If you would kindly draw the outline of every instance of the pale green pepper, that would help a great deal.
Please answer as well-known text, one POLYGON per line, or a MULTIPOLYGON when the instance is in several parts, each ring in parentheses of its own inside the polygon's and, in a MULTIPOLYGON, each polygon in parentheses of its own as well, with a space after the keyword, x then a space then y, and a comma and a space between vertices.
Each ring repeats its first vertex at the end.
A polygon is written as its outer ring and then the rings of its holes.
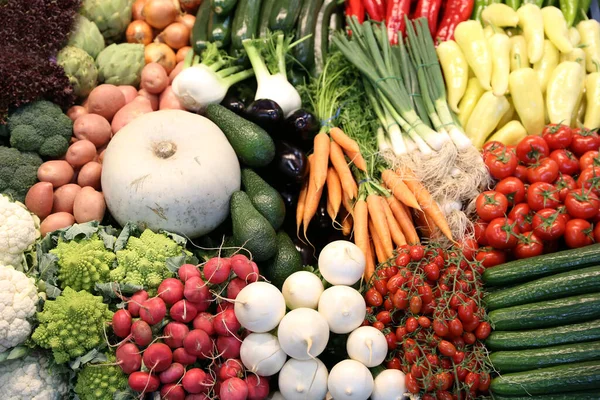
POLYGON ((491 53, 481 24, 477 21, 470 20, 460 23, 455 30, 455 40, 461 49, 469 65, 478 79, 482 87, 486 90, 491 90, 491 84, 492 66, 491 53))
POLYGON ((531 68, 521 68, 511 73, 509 79, 509 88, 514 106, 524 127, 529 135, 541 135, 545 125, 544 108, 544 99, 541 87, 539 83, 537 73, 531 68))
POLYGON ((458 109, 459 107, 458 117, 459 121, 463 127, 465 127, 473 111, 479 100, 485 91, 481 86, 478 79, 475 77, 471 77, 468 82, 466 91, 459 104, 458 109))
POLYGON ((536 63, 542 58, 543 54, 544 30, 544 21, 540 7, 534 4, 525 4, 519 8, 517 12, 519 16, 519 25, 523 31, 523 34, 526 40, 529 59, 529 63, 536 63))
POLYGON ((448 102, 451 109, 458 114, 459 110, 458 105, 466 91, 469 78, 469 66, 458 44, 452 40, 448 40, 440 43, 436 49, 437 54, 444 74, 444 79, 446 83, 448 102))
POLYGON ((586 54, 586 69, 589 74, 597 71, 596 65, 600 64, 600 22, 593 20, 587 20, 581 22, 577 25, 577 29, 580 33, 581 39, 580 47, 582 47, 586 54))
POLYGON ((558 50, 550 40, 544 40, 544 56, 539 62, 534 64, 533 68, 537 74, 539 83, 543 93, 545 93, 548 81, 551 75, 554 70, 558 65, 560 61, 560 54, 558 50))
POLYGON ((569 29, 564 16, 560 9, 551 6, 542 8, 541 12, 543 19, 544 31, 549 40, 553 43, 560 52, 567 54, 573 50, 573 45, 570 40, 569 35, 569 29))
POLYGON ((549 80, 546 93, 546 105, 548 112, 549 119, 552 124, 570 124, 573 116, 576 111, 579 100, 582 95, 584 87, 584 78, 581 65, 573 61, 565 61, 558 65, 552 74, 549 80))
MULTIPOLYGON (((508 85, 510 70, 510 55, 511 47, 510 38, 506 35, 502 33, 497 33, 488 39, 490 49, 493 49, 492 54, 492 72, 491 85, 494 95, 501 96, 505 95, 508 89, 508 85)), ((513 12, 512 8, 506 6, 513 12)))
POLYGON ((600 128, 600 72, 593 72, 586 77, 586 98, 587 102, 583 126, 589 129, 595 129, 600 128))
POLYGON ((527 43, 525 37, 521 35, 516 35, 511 37, 510 38, 511 45, 510 58, 511 72, 520 68, 530 68, 530 63, 527 48, 527 43))
POLYGON ((492 91, 488 91, 481 96, 470 117, 465 129, 466 134, 471 140, 473 144, 477 149, 481 149, 487 138, 496 128, 503 115, 510 109, 510 104, 505 96, 496 96, 492 91))

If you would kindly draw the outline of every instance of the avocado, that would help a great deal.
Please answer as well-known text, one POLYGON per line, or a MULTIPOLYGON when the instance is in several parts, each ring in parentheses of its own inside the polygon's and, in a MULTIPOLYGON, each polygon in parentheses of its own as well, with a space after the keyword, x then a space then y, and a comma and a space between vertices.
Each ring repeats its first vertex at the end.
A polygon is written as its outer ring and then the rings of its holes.
POLYGON ((271 283, 281 289, 285 280, 292 274, 303 269, 302 258, 288 234, 281 230, 277 235, 277 251, 274 257, 261 265, 261 271, 271 283))
POLYGON ((251 169, 243 169, 241 173, 242 184, 251 201, 254 206, 271 224, 276 231, 281 227, 285 218, 286 211, 283 199, 277 190, 272 187, 251 169))

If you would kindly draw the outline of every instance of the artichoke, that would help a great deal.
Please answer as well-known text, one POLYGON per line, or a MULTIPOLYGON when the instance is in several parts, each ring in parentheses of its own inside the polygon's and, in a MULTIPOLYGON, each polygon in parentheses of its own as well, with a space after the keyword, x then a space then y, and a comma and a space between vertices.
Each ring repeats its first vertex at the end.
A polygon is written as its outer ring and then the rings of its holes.
POLYGON ((119 41, 125 32, 128 25, 132 19, 132 5, 133 1, 129 0, 84 0, 80 12, 85 17, 96 24, 104 37, 108 43, 113 43, 119 41))
POLYGON ((141 72, 145 64, 144 44, 122 43, 124 44, 112 44, 107 47, 97 56, 96 61, 98 69, 98 76, 100 81, 109 84, 118 85, 131 85, 136 86, 140 83, 141 72))
POLYGON ((75 28, 71 34, 69 40, 68 45, 79 48, 85 51, 95 59, 100 52, 105 48, 104 38, 100 32, 96 24, 92 22, 82 15, 78 15, 74 26, 75 28))
POLYGON ((73 46, 66 46, 57 54, 57 64, 63 68, 76 95, 80 97, 85 97, 97 86, 98 71, 92 57, 88 53, 81 49, 73 46))

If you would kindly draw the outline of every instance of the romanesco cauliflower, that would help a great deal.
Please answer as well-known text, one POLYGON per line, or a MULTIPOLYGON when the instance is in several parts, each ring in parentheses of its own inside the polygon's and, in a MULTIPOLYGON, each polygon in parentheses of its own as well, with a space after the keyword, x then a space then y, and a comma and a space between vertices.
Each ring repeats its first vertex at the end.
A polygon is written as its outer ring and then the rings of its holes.
POLYGON ((74 240, 70 241, 60 241, 56 247, 49 252, 58 256, 58 267, 59 265, 58 277, 61 289, 63 289, 68 286, 77 291, 82 290, 91 291, 94 287, 96 282, 104 282, 109 279, 109 275, 112 264, 116 257, 116 255, 105 247, 103 242, 96 234, 87 239, 78 241, 74 240))
POLYGON ((36 311, 36 305, 39 300, 36 287, 33 279, 28 278, 25 274, 10 267, 0 265, 0 353, 18 345, 25 341, 31 333, 32 327, 28 319, 32 317, 36 311))
MULTIPOLYGON (((112 400, 114 393, 118 390, 125 390, 128 383, 128 379, 119 366, 115 365, 106 365, 101 363, 99 364, 88 364, 77 374, 77 382, 74 390, 81 400, 112 400)), ((107 363, 113 363, 117 360, 114 355, 107 355, 107 363)))
POLYGON ((29 355, 28 357, 10 360, 0 363, 0 398, 4 400, 60 400, 66 397, 68 390, 68 386, 65 378, 52 370, 50 366, 50 360, 42 356, 29 355))
POLYGON ((51 349, 56 362, 60 364, 83 355, 88 351, 100 345, 104 340, 105 335, 104 331, 106 323, 112 319, 113 312, 109 310, 107 304, 102 303, 102 297, 93 295, 85 291, 76 291, 68 287, 53 301, 47 301, 44 305, 43 311, 36 314, 40 324, 34 332, 32 336, 33 341, 43 348, 51 349))
POLYGON ((33 244, 40 234, 37 225, 39 225, 39 220, 30 213, 23 204, 17 202, 13 202, 6 196, 0 194, 0 265, 7 265, 17 267, 22 263, 24 252, 33 244))

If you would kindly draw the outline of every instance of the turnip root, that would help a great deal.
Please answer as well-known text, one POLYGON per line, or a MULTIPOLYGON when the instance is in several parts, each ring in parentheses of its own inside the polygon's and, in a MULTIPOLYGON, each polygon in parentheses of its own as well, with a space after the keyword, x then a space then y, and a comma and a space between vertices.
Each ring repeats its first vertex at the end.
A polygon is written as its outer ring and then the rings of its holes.
POLYGON ((277 334, 282 350, 291 357, 300 360, 306 360, 313 359, 323 352, 327 344, 329 337, 329 327, 326 320, 321 314, 314 310, 306 308, 298 308, 287 313, 281 321, 278 328, 277 334))
POLYGON ((209 337, 207 333, 202 330, 198 329, 194 329, 188 333, 185 337, 183 341, 183 345, 186 351, 191 355, 201 358, 207 358, 211 353, 213 345, 212 341, 209 337))
POLYGON ((365 256, 358 246, 349 241, 343 240, 339 240, 330 243, 324 247, 319 256, 318 261, 319 270, 325 280, 333 285, 345 285, 352 286, 362 277, 366 264, 365 256))
POLYGON ((201 312, 195 317, 193 321, 193 325, 194 329, 201 329, 205 331, 209 336, 215 335, 215 331, 212 320, 213 320, 214 316, 207 312, 201 312))
POLYGON ((324 364, 317 358, 315 359, 302 361, 294 359, 289 359, 280 371, 278 381, 280 393, 278 398, 274 394, 272 399, 298 400, 313 399, 324 399, 327 392, 327 387, 328 371, 324 364))
POLYGON ((151 325, 157 324, 165 317, 166 313, 166 305, 164 301, 159 297, 155 297, 145 301, 140 308, 140 318, 144 321, 151 325))
POLYGON ((306 271, 298 271, 289 276, 284 282, 282 289, 282 293, 285 299, 287 307, 292 310, 298 308, 308 308, 315 309, 317 308, 319 299, 324 290, 321 280, 313 273, 306 271))
POLYGON ((273 329, 277 326, 284 316, 286 311, 285 300, 281 292, 273 285, 263 282, 256 282, 250 284, 241 290, 236 298, 234 307, 235 315, 242 326, 252 332, 261 333, 267 332, 273 329))
POLYGON ((203 268, 203 273, 206 280, 211 283, 216 284, 220 284, 226 281, 229 277, 231 270, 231 260, 228 258, 214 257, 207 261, 203 268))
POLYGON ((216 333, 221 336, 231 336, 237 333, 241 326, 235 315, 234 309, 227 309, 217 314, 213 319, 213 325, 216 333))
POLYGON ((192 368, 186 372, 182 380, 182 384, 184 388, 187 392, 192 394, 199 393, 203 393, 208 391, 209 387, 205 383, 207 376, 206 372, 199 368, 192 368))
POLYGON ((127 307, 128 310, 133 317, 139 317, 139 311, 142 303, 148 299, 149 295, 144 289, 133 294, 128 302, 127 307))
POLYGON ((366 304, 362 295, 356 290, 348 286, 339 285, 331 287, 325 290, 320 297, 318 307, 319 313, 324 317, 328 324, 331 331, 335 333, 342 334, 349 333, 360 326, 366 317, 366 304))
POLYGON ((152 330, 149 324, 142 320, 137 320, 132 324, 131 333, 134 342, 138 345, 144 347, 152 342, 152 330))
POLYGON ((186 397, 185 392, 182 386, 178 384, 173 383, 169 383, 162 386, 160 390, 160 396, 161 400, 185 400, 186 397))
POLYGON ((275 374, 280 371, 286 361, 287 357, 286 353, 282 350, 277 337, 269 333, 252 333, 243 340, 240 350, 240 356, 244 366, 252 372, 262 376, 270 376, 275 374))
POLYGON ((222 358, 226 359, 233 358, 240 358, 240 350, 242 341, 239 337, 235 336, 218 336, 216 342, 218 354, 220 354, 222 358))
POLYGON ((402 400, 408 397, 408 392, 405 386, 405 375, 402 371, 394 369, 388 369, 383 371, 375 378, 373 391, 371 395, 371 400, 402 400))
POLYGON ((239 278, 233 278, 229 283, 227 287, 226 297, 232 300, 236 299, 238 295, 241 291, 243 289, 249 284, 243 280, 239 278))
POLYGON ((224 363, 218 368, 217 373, 217 378, 222 381, 232 377, 244 377, 244 368, 241 360, 237 359, 226 359, 224 363))
POLYGON ((350 334, 347 340, 346 345, 348 356, 352 359, 360 362, 369 367, 375 367, 383 363, 388 351, 388 347, 386 339, 383 333, 379 330, 370 326, 364 326, 356 329, 350 334))
POLYGON ((178 271, 178 275, 181 281, 185 282, 190 278, 195 277, 199 277, 201 276, 200 272, 196 266, 192 264, 185 264, 180 267, 178 271))
POLYGON ((343 360, 334 366, 329 373, 328 382, 328 389, 335 400, 367 400, 373 391, 374 381, 371 373, 366 366, 359 362, 354 360, 343 360))

